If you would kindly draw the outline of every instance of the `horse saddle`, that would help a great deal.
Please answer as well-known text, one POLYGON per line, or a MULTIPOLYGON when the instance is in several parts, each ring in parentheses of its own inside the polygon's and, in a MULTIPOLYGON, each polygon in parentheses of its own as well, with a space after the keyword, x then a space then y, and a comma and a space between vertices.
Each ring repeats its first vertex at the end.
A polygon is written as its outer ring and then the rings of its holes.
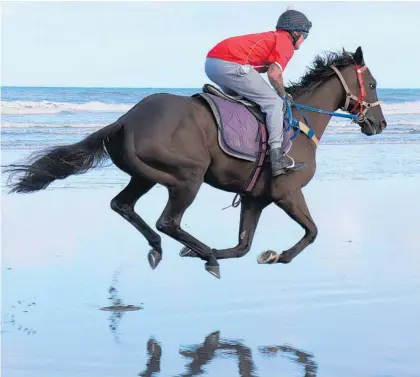
MULTIPOLYGON (((202 89, 201 93, 194 94, 193 97, 200 97, 204 99, 212 112, 218 127, 218 138, 219 144, 223 151, 232 156, 250 161, 256 161, 258 154, 262 152, 265 153, 265 148, 262 149, 262 145, 266 145, 268 137, 267 134, 265 115, 258 104, 242 96, 234 96, 226 94, 221 90, 210 84, 205 84, 202 89)), ((284 130, 283 147, 287 152, 291 146, 291 139, 293 135, 293 131, 289 125, 288 118, 284 118, 284 130)))
POLYGON ((238 96, 228 95, 218 88, 210 84, 205 84, 202 89, 204 93, 208 93, 232 102, 241 104, 245 106, 260 122, 265 123, 265 114, 261 110, 260 105, 239 95, 238 96))

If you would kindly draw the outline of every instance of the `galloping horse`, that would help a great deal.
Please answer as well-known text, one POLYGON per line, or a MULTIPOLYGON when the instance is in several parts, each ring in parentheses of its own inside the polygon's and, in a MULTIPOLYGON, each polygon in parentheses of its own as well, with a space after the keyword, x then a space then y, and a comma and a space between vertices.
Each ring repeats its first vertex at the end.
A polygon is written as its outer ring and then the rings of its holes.
POLYGON ((133 210, 136 201, 158 183, 166 187, 169 194, 167 205, 156 223, 157 229, 185 246, 180 255, 186 257, 198 257, 205 261, 206 270, 220 279, 220 268, 217 260, 244 256, 250 249, 259 218, 264 208, 273 203, 282 209, 305 230, 305 234, 293 247, 279 254, 273 251, 262 252, 258 258, 258 263, 288 263, 317 238, 317 228, 309 212, 302 190, 311 180, 316 170, 316 147, 331 118, 331 112, 341 109, 357 116, 356 122, 360 125, 362 133, 369 136, 381 133, 387 125, 377 97, 375 80, 365 64, 362 50, 359 46, 355 52, 330 53, 316 57, 313 65, 300 80, 287 88, 297 104, 318 109, 324 109, 324 113, 312 111, 306 115, 294 108, 291 113, 301 126, 295 135, 289 154, 296 160, 304 162, 305 168, 273 179, 263 146, 266 141, 264 118, 257 105, 242 98, 227 97, 210 85, 207 94, 213 92, 213 106, 209 106, 208 97, 203 92, 193 96, 183 96, 164 93, 154 94, 144 98, 113 123, 93 133, 76 144, 58 146, 33 154, 27 164, 11 164, 5 170, 13 173, 24 173, 12 187, 11 192, 32 192, 44 189, 55 180, 82 173, 99 166, 108 156, 117 167, 131 176, 130 182, 111 202, 111 208, 129 222, 145 237, 152 248, 148 255, 149 264, 154 270, 162 258, 161 237, 133 210), (215 188, 241 195, 241 210, 238 243, 236 247, 220 250, 209 248, 180 227, 183 214, 192 203, 204 182, 215 188), (244 110, 257 131, 258 147, 252 159, 226 153, 227 147, 222 148, 223 130, 221 126, 228 118, 217 107, 221 100, 239 112, 244 110), (252 189, 243 190, 250 181, 252 176, 252 189))

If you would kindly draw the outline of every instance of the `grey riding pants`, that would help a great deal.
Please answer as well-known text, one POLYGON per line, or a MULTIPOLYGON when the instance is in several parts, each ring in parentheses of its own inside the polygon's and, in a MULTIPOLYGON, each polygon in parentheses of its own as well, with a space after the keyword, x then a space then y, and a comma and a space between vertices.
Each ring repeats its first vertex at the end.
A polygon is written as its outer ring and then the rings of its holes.
POLYGON ((246 65, 241 65, 236 63, 213 58, 207 58, 205 64, 205 72, 209 79, 218 85, 226 94, 233 95, 241 95, 258 104, 266 115, 267 128, 269 134, 268 143, 271 149, 282 146, 283 136, 283 101, 271 87, 253 67, 246 65))

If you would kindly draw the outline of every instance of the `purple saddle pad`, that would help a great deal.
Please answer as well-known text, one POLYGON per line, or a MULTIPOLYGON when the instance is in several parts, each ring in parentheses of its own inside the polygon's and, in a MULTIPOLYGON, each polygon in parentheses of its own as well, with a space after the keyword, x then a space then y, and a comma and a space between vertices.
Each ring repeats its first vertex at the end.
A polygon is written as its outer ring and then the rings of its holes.
MULTIPOLYGON (((224 152, 234 157, 250 161, 256 161, 260 148, 260 143, 267 140, 261 140, 261 134, 260 127, 265 127, 244 105, 224 99, 208 93, 200 93, 200 96, 206 100, 212 110, 218 126, 218 141, 221 148, 224 152)), ((292 143, 291 138, 294 130, 284 131, 283 146, 287 152, 290 148, 292 143)))

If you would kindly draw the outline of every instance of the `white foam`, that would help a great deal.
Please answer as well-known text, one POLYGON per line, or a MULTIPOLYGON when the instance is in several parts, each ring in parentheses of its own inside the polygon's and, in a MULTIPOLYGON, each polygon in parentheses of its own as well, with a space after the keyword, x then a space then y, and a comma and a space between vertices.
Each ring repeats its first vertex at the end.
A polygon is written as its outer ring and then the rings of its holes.
MULTIPOLYGON (((68 102, 56 102, 42 101, 38 102, 30 101, 1 101, 1 113, 5 115, 20 115, 43 114, 57 114, 63 112, 113 112, 122 113, 127 111, 136 104, 111 104, 100 102, 74 103, 68 102)), ((411 102, 382 104, 382 108, 385 116, 396 115, 413 115, 420 114, 420 101, 413 101, 411 102)))
POLYGON ((414 101, 412 102, 396 103, 384 104, 384 102, 381 106, 385 115, 407 115, 420 114, 420 101, 414 101))
MULTIPOLYGON (((385 116, 402 115, 413 115, 420 114, 420 101, 411 101, 413 102, 393 103, 381 103, 381 107, 385 116)), ((338 113, 346 114, 347 113, 341 110, 337 110, 338 113)), ((335 119, 337 118, 332 118, 335 119)))
POLYGON ((38 102, 30 101, 1 101, 1 113, 5 115, 20 115, 43 114, 57 114, 63 112, 124 112, 129 110, 134 104, 110 104, 99 102, 76 103, 68 102, 56 102, 42 101, 38 102))
POLYGON ((1 128, 7 129, 12 128, 16 129, 39 128, 47 129, 70 128, 86 128, 97 129, 102 128, 111 123, 104 124, 100 123, 71 123, 59 124, 43 123, 9 122, 1 122, 1 128))
MULTIPOLYGON (((411 121, 395 119, 387 119, 387 121, 388 127, 397 126, 420 127, 420 121, 411 121)), ((357 125, 351 122, 351 120, 334 120, 337 118, 332 118, 330 122, 329 123, 328 127, 358 127, 357 125)))

